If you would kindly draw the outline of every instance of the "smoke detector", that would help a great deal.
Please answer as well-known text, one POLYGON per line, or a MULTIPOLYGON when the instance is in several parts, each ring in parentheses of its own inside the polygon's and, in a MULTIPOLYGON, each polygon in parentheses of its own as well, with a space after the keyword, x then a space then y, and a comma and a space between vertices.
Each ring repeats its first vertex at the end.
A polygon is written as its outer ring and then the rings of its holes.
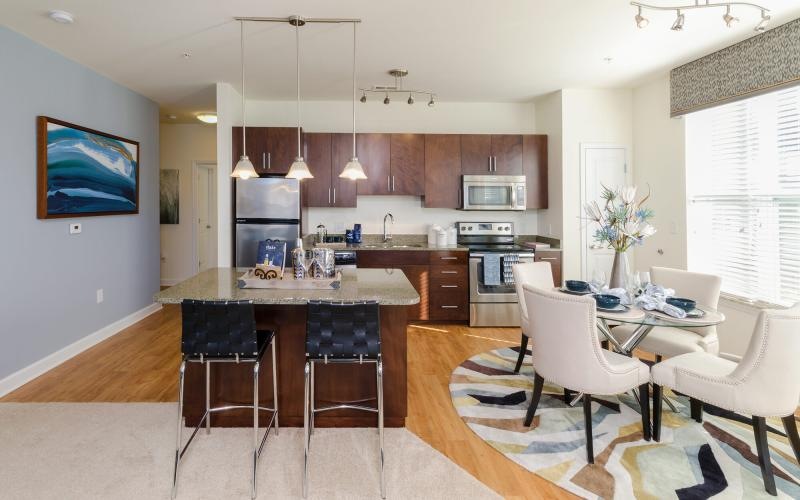
POLYGON ((48 12, 48 17, 55 22, 62 24, 74 24, 74 16, 70 13, 66 11, 60 10, 52 10, 48 12))

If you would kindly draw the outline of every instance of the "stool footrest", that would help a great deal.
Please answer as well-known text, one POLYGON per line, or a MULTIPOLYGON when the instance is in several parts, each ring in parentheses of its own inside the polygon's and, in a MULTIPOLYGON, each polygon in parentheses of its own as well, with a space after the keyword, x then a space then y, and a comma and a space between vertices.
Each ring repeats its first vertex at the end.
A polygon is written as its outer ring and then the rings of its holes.
POLYGON ((344 404, 338 404, 336 405, 332 405, 319 408, 314 408, 313 413, 317 413, 326 411, 342 409, 350 409, 355 410, 366 411, 376 413, 378 412, 378 408, 364 406, 360 405, 344 404))

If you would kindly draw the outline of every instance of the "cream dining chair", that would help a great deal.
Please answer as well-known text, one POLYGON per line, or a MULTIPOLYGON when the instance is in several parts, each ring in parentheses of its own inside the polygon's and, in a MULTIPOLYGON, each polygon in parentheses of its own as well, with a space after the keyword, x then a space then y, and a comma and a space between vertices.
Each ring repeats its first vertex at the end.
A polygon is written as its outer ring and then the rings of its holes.
MULTIPOLYGON (((707 352, 716 355, 719 351, 719 343, 715 326, 695 328, 654 327, 637 347, 640 349, 655 354, 658 361, 663 357, 670 357, 692 352, 707 352)), ((695 300, 699 306, 704 306, 717 309, 720 295, 721 278, 717 276, 663 267, 652 267, 650 272, 652 283, 674 289, 677 296, 695 300)), ((612 333, 621 344, 627 341, 636 329, 637 325, 621 325, 613 328, 612 333)))
POLYGON ((594 463, 591 406, 592 395, 616 395, 639 387, 643 433, 644 439, 649 441, 651 437, 649 395, 650 374, 648 366, 636 359, 602 349, 596 326, 596 302, 591 296, 573 296, 550 290, 546 290, 525 284, 522 289, 530 320, 530 331, 534 345, 532 358, 534 371, 534 384, 531 402, 523 424, 530 427, 542 393, 544 379, 568 389, 584 393, 583 404, 587 459, 589 463, 594 463))
POLYGON ((535 262, 529 263, 513 264, 512 271, 519 303, 522 333, 518 359, 514 371, 516 374, 520 371, 524 358, 527 349, 528 341, 531 335, 530 330, 528 312, 525 303, 523 289, 523 285, 529 285, 537 288, 546 289, 552 289, 554 285, 551 266, 549 262, 535 262))
POLYGON ((777 494, 769 453, 765 417, 781 417, 796 458, 800 463, 800 440, 795 419, 795 413, 800 395, 800 303, 790 309, 782 310, 764 310, 760 314, 745 355, 737 362, 705 352, 694 352, 675 357, 653 366, 651 374, 654 389, 653 400, 653 437, 658 442, 661 437, 661 387, 668 387, 692 398, 692 418, 702 422, 702 404, 707 403, 729 411, 751 416, 755 435, 758 459, 766 491, 773 495, 777 494))

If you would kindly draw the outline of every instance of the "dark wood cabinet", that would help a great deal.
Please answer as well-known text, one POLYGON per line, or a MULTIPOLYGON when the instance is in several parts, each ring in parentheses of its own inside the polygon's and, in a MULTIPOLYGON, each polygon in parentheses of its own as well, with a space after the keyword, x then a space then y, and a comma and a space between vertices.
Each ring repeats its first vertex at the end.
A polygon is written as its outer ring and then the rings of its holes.
POLYGON ((493 175, 519 175, 523 173, 523 137, 520 135, 491 135, 492 155, 494 159, 493 175))
MULTIPOLYGON (((269 174, 286 174, 295 158, 297 153, 297 129, 285 127, 246 127, 246 139, 247 155, 258 173, 269 174)), ((242 127, 232 127, 232 166, 236 165, 242 153, 242 127)))
POLYGON ((548 160, 547 135, 525 135, 523 138, 522 156, 523 162, 523 171, 526 176, 527 182, 526 188, 527 192, 526 209, 544 209, 548 208, 548 160))
POLYGON ((425 194, 425 136, 421 134, 391 134, 390 145, 390 174, 391 178, 390 187, 391 194, 421 196, 425 194))
POLYGON ((429 134, 425 136, 424 163, 425 168, 424 173, 425 184, 424 189, 424 207, 429 208, 461 208, 461 170, 462 166, 461 151, 461 136, 454 134, 429 134))
POLYGON ((368 178, 364 180, 357 181, 357 192, 361 195, 380 195, 391 194, 390 155, 390 134, 376 133, 357 134, 357 151, 359 160, 368 178))
POLYGON ((408 320, 429 320, 429 301, 428 280, 429 268, 427 251, 385 250, 357 250, 358 268, 376 268, 385 269, 387 273, 398 272, 404 272, 414 288, 420 296, 420 303, 408 307, 408 320))
POLYGON ((429 275, 429 319, 439 321, 467 321, 469 317, 469 301, 468 288, 469 284, 467 262, 468 253, 461 251, 431 251, 429 255, 430 270, 429 275))
POLYGON ((338 178, 339 174, 352 155, 352 136, 348 134, 306 133, 304 137, 304 155, 314 178, 302 181, 304 195, 303 206, 312 207, 356 207, 356 183, 352 180, 338 178))
POLYGON ((460 135, 461 147, 461 174, 491 174, 493 169, 492 152, 492 136, 483 134, 460 135))
POLYGON ((546 262, 550 263, 553 276, 554 287, 562 287, 562 252, 559 250, 539 250, 534 252, 534 261, 539 262, 546 262))

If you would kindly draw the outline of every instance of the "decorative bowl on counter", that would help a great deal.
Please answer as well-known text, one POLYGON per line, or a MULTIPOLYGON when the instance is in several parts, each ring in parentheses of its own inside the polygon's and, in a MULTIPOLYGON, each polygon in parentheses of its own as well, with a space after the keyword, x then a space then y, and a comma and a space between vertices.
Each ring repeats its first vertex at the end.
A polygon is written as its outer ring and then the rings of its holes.
POLYGON ((567 289, 574 292, 582 292, 589 291, 590 287, 588 282, 577 280, 566 280, 565 283, 567 289))
POLYGON ((696 309, 696 301, 686 298, 670 297, 666 299, 666 303, 673 306, 683 310, 688 313, 696 309))
POLYGON ((617 307, 620 303, 620 298, 613 295, 603 294, 594 294, 593 297, 597 304, 597 306, 603 309, 612 309, 617 307))

